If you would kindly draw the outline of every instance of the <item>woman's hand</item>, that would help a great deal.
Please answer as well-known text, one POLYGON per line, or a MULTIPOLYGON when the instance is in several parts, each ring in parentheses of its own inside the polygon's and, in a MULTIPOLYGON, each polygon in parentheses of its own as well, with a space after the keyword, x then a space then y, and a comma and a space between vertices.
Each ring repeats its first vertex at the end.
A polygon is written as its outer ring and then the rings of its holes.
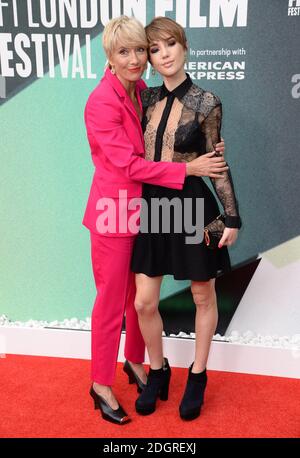
POLYGON ((225 149, 225 143, 223 138, 221 136, 221 142, 216 144, 215 146, 215 150, 221 154, 224 155, 225 149))
POLYGON ((218 245, 219 248, 222 248, 222 246, 230 246, 235 243, 236 240, 238 236, 238 229, 234 228, 227 228, 227 226, 224 230, 222 237, 218 245))
POLYGON ((207 176, 211 178, 222 178, 222 172, 227 171, 229 167, 225 163, 223 156, 215 156, 215 151, 213 151, 200 156, 192 161, 186 164, 186 174, 187 176, 191 175, 196 176, 207 176))

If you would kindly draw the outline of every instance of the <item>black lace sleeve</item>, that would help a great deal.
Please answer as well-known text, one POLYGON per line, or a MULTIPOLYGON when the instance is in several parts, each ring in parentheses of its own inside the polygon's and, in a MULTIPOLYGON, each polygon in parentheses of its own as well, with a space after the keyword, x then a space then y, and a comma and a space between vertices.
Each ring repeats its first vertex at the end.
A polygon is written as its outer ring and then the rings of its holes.
MULTIPOLYGON (((225 212, 225 223, 226 227, 235 228, 241 228, 241 221, 238 210, 238 205, 235 194, 230 168, 228 171, 222 173, 222 177, 217 179, 211 178, 212 183, 225 212)), ((212 105, 212 108, 201 124, 201 127, 206 139, 206 152, 210 152, 214 150, 216 145, 220 140, 220 136, 222 117, 222 106, 220 100, 211 93, 208 93, 208 105, 212 105)))

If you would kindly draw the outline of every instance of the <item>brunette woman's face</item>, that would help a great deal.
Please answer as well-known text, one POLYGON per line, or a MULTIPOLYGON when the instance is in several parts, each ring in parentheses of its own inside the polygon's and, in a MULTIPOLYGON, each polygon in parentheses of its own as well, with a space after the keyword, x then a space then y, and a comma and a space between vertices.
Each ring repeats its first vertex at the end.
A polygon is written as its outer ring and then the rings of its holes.
POLYGON ((116 74, 121 81, 126 83, 130 82, 134 82, 138 81, 141 77, 147 65, 147 48, 143 45, 138 45, 134 47, 128 47, 117 44, 117 45, 109 61, 114 69, 116 74))
POLYGON ((166 36, 166 38, 157 40, 157 41, 151 43, 149 50, 151 63, 154 68, 158 72, 164 77, 170 77, 174 76, 180 72, 184 71, 184 67, 186 54, 186 50, 174 37, 170 36, 166 36))

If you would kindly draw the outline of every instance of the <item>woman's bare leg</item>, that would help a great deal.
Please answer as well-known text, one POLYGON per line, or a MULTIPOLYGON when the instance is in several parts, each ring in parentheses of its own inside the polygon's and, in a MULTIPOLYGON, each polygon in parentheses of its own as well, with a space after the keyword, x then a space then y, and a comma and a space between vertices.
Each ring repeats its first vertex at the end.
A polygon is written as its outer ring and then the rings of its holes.
POLYGON ((163 325, 161 317, 158 308, 161 284, 163 277, 149 277, 144 274, 136 274, 136 291, 135 306, 138 316, 140 329, 146 345, 150 361, 150 365, 152 369, 158 369, 162 368, 163 358, 162 337, 163 325))
POLYGON ((218 318, 218 313, 215 289, 215 279, 212 279, 206 282, 200 282, 192 281, 191 286, 191 290, 196 307, 195 330, 196 337, 195 356, 192 372, 197 373, 201 372, 206 368, 211 342, 216 329, 218 318))

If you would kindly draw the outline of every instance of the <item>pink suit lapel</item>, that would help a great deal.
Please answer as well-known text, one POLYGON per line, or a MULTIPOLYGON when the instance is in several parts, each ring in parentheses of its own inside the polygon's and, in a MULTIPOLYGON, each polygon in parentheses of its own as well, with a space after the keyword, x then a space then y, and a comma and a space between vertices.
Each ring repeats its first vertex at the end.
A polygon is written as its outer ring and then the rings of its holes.
MULTIPOLYGON (((139 133, 141 137, 143 143, 143 133, 140 120, 135 109, 133 104, 124 87, 120 81, 116 76, 112 74, 108 67, 105 72, 105 77, 109 83, 117 93, 119 97, 124 99, 124 104, 128 110, 132 113, 136 120, 139 133)), ((142 113, 142 104, 140 94, 141 88, 141 84, 139 80, 136 85, 136 91, 138 102, 140 107, 142 113)))

